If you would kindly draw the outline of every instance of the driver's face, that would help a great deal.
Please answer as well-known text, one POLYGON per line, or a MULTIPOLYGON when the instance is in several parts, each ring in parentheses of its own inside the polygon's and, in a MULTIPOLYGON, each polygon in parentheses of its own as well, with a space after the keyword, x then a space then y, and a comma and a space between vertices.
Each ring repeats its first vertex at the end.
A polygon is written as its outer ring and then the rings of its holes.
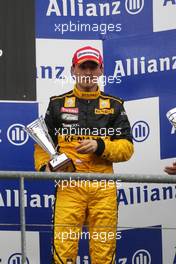
POLYGON ((98 79, 103 73, 103 67, 95 62, 91 61, 87 61, 78 65, 74 65, 71 70, 73 75, 75 76, 76 82, 78 84, 83 88, 90 88, 95 86, 96 84, 97 86, 98 79))

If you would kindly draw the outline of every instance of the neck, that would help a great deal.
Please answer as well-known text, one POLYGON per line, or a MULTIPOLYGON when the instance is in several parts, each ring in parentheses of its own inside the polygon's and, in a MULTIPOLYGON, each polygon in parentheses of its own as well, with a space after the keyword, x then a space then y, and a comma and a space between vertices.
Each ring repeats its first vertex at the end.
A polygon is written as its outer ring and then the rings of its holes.
POLYGON ((96 83, 94 86, 90 87, 83 87, 79 84, 76 84, 77 89, 78 89, 83 92, 94 92, 98 90, 98 87, 96 83))
POLYGON ((90 89, 88 90, 82 89, 84 90, 79 89, 77 85, 76 84, 73 90, 75 96, 82 99, 87 99, 87 100, 91 99, 95 99, 99 97, 101 93, 99 88, 100 87, 96 86, 96 90, 90 91, 90 89))

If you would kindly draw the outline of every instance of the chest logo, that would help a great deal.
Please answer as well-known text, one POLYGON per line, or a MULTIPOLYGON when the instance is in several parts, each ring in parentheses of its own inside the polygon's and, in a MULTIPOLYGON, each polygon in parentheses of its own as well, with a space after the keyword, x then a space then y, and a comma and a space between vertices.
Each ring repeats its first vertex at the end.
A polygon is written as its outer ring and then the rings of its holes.
POLYGON ((104 109, 107 108, 105 109, 110 108, 110 99, 101 99, 100 97, 99 103, 99 107, 100 109, 104 109))
POLYGON ((75 107, 76 102, 76 98, 74 97, 65 97, 64 107, 75 107))
POLYGON ((114 108, 110 108, 112 109, 95 109, 95 114, 96 114, 99 115, 97 114, 105 115, 114 114, 114 108))
POLYGON ((64 107, 61 107, 60 112, 70 113, 74 114, 78 114, 79 113, 79 109, 77 108, 72 108, 66 107, 68 108, 64 107))

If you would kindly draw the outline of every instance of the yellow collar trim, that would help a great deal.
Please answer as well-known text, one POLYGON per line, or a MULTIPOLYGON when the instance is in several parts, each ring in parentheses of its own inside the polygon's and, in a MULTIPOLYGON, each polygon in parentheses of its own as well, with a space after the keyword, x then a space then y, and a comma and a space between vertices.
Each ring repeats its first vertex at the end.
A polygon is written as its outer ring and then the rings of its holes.
POLYGON ((82 99, 87 99, 87 100, 91 99, 95 99, 99 97, 101 92, 100 91, 99 86, 97 90, 98 91, 92 92, 88 92, 80 91, 76 86, 75 84, 73 91, 74 95, 79 98, 82 99))

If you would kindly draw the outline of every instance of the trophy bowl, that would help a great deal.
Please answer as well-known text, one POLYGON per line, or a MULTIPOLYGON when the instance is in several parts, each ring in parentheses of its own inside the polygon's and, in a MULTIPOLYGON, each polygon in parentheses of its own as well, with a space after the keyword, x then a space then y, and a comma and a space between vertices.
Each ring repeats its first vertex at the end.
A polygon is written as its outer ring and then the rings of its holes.
POLYGON ((75 171, 75 167, 73 162, 72 159, 68 158, 66 154, 64 153, 60 154, 58 153, 51 137, 48 132, 48 130, 44 119, 42 116, 35 120, 31 123, 27 125, 24 129, 35 142, 45 151, 49 154, 51 158, 48 163, 49 167, 51 171, 60 171, 73 172, 75 171))

